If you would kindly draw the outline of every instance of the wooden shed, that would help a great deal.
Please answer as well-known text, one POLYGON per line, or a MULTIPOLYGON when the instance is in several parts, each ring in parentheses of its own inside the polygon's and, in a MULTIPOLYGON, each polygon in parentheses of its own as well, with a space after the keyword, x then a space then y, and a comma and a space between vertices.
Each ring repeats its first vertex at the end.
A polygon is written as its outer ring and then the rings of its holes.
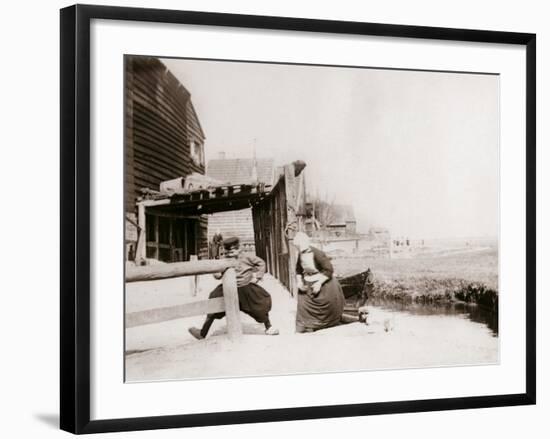
MULTIPOLYGON (((139 232, 136 201, 143 195, 143 188, 158 191, 161 182, 194 173, 205 174, 204 145, 205 137, 191 99, 191 94, 158 58, 139 56, 125 56, 125 172, 126 256, 128 260, 134 260, 139 232)), ((189 260, 193 256, 207 253, 207 217, 203 215, 163 214, 153 211, 147 211, 146 248, 146 257, 168 262, 189 260)))
MULTIPOLYGON (((271 158, 252 158, 248 159, 238 158, 227 158, 222 154, 219 158, 208 161, 206 172, 207 176, 227 184, 238 184, 254 182, 272 186, 276 178, 274 160, 271 158)), ((211 241, 215 233, 220 232, 223 237, 235 236, 239 236, 242 245, 250 251, 254 251, 255 242, 252 214, 252 209, 248 207, 244 209, 226 212, 221 212, 210 215, 208 222, 208 239, 211 241)))
MULTIPOLYGON (((140 230, 148 230, 147 220, 152 216, 197 216, 222 212, 236 211, 251 207, 252 213, 256 253, 266 261, 268 271, 292 292, 295 293, 295 253, 290 245, 296 231, 304 229, 305 207, 305 180, 303 170, 306 164, 298 161, 287 165, 273 186, 260 183, 256 184, 216 185, 205 188, 191 190, 183 189, 170 192, 148 192, 138 203, 138 219, 140 230)), ((137 262, 144 260, 146 253, 146 233, 140 233, 137 249, 137 262)))
POLYGON ((329 223, 325 225, 327 231, 334 236, 348 236, 356 234, 356 220, 354 210, 352 205, 343 205, 337 204, 332 206, 332 210, 329 223))

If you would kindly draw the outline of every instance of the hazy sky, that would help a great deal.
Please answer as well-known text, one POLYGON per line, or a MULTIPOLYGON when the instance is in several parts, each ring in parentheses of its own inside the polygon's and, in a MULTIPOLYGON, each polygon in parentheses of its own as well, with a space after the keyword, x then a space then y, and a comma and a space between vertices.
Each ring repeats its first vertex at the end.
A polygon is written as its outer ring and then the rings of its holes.
POLYGON ((498 107, 499 85, 497 76, 464 74, 305 66, 165 59, 165 64, 191 93, 192 100, 206 136, 205 151, 207 159, 216 158, 221 151, 234 158, 250 158, 255 144, 257 157, 273 157, 279 165, 299 159, 306 161, 307 190, 354 206, 359 229, 364 230, 373 225, 388 227, 393 234, 420 238, 478 236, 498 236, 498 107))

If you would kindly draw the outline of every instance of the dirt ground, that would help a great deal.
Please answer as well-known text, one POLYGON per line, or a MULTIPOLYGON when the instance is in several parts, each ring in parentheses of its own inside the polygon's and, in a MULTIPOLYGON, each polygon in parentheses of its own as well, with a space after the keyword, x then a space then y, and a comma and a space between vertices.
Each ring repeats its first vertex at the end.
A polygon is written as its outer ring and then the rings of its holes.
MULTIPOLYGON (((225 319, 215 322, 207 339, 195 340, 186 330, 191 326, 200 326, 204 318, 198 317, 175 320, 126 329, 126 381, 139 381, 266 375, 359 370, 481 364, 498 363, 498 340, 485 325, 459 317, 414 315, 371 307, 368 324, 354 323, 308 334, 295 334, 294 326, 296 302, 276 279, 266 274, 263 285, 273 297, 272 323, 281 330, 279 336, 268 336, 263 333, 263 327, 241 312, 244 334, 242 340, 233 343, 227 338, 225 319)), ((208 293, 217 283, 212 276, 200 276, 196 297, 192 279, 177 279, 127 284, 126 303, 128 312, 182 303, 207 297, 208 293)))

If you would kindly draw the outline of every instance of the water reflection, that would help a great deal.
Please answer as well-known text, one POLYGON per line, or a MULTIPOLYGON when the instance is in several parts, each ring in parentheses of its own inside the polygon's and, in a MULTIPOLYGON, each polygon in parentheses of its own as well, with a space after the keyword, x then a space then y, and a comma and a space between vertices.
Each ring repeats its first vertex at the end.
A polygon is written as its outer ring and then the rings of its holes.
MULTIPOLYGON (((373 306, 390 311, 398 311, 418 316, 438 316, 445 315, 455 317, 461 317, 476 323, 481 323, 487 326, 491 331, 493 336, 498 337, 498 313, 477 305, 473 305, 462 303, 430 304, 408 303, 369 298, 366 306, 373 306)), ((353 306, 355 302, 354 298, 346 299, 346 305, 353 306)))

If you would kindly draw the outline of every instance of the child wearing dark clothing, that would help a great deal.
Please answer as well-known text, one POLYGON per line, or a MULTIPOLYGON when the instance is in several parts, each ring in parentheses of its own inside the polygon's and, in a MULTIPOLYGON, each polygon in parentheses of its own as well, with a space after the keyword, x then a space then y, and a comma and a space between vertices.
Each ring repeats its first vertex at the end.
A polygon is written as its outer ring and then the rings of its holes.
MULTIPOLYGON (((240 251, 238 238, 232 237, 223 241, 226 258, 233 258, 238 260, 237 266, 235 267, 240 310, 251 316, 258 322, 264 324, 266 335, 278 335, 279 331, 271 325, 269 315, 272 305, 271 297, 268 292, 255 282, 261 280, 266 271, 265 262, 260 258, 253 254, 240 251)), ((224 318, 225 312, 208 314, 204 323, 201 329, 195 327, 189 328, 189 332, 197 339, 204 339, 207 335, 210 328, 214 320, 224 318)), ((220 284, 210 293, 209 298, 223 297, 223 286, 220 284)), ((214 275, 220 279, 222 274, 214 275)))

